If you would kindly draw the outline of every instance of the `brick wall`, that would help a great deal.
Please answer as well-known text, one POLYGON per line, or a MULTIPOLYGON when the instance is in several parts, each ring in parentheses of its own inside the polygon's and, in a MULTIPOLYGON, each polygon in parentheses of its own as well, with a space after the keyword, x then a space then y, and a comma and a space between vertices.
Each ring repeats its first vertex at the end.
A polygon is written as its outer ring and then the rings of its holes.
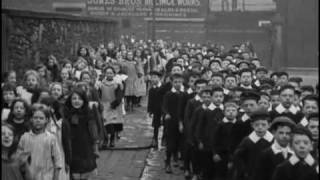
POLYGON ((77 50, 80 45, 90 45, 95 48, 101 42, 106 43, 110 40, 117 40, 117 24, 113 21, 98 19, 93 19, 89 17, 81 17, 48 13, 39 13, 23 11, 3 10, 2 13, 2 19, 5 19, 3 25, 2 42, 5 45, 1 51, 7 53, 2 56, 2 65, 6 66, 1 70, 7 70, 11 68, 21 71, 27 68, 34 66, 34 64, 45 60, 49 54, 53 54, 60 60, 66 57, 74 58, 77 50))

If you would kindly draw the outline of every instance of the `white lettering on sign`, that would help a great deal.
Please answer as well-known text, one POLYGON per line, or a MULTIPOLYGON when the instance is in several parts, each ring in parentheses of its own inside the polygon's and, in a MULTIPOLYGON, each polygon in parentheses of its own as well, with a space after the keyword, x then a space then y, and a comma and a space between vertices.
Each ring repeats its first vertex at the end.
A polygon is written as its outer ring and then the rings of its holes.
POLYGON ((200 6, 201 5, 200 0, 177 0, 179 6, 200 6))
POLYGON ((90 5, 114 5, 115 4, 115 0, 87 0, 87 4, 90 5))
POLYGON ((175 1, 173 0, 156 0, 156 5, 159 6, 175 6, 175 1))

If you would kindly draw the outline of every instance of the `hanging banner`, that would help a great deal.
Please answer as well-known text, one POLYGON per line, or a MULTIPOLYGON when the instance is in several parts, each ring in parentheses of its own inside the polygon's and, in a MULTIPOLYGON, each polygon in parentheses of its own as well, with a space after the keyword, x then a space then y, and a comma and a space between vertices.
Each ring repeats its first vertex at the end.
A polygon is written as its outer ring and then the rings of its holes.
MULTIPOLYGON (((153 0, 87 0, 87 10, 89 15, 98 16, 121 17, 152 17, 153 0)), ((155 17, 176 18, 201 18, 205 16, 208 7, 204 0, 155 0, 155 17)))

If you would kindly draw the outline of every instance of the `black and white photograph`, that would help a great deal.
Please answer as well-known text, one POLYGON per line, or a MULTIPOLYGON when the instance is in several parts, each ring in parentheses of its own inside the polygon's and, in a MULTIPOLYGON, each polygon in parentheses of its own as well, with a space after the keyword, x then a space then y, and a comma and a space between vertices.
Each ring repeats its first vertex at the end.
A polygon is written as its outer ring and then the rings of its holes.
POLYGON ((318 180, 319 174, 319 0, 1 0, 2 7, 1 56, 1 117, 2 149, 1 180, 318 180))

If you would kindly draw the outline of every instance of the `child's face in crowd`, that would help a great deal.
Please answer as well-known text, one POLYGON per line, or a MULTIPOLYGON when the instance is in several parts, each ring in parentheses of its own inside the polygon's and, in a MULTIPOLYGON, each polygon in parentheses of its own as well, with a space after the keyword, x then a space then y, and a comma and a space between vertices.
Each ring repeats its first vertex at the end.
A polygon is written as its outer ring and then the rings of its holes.
POLYGON ((257 120, 253 122, 252 125, 253 128, 256 133, 259 137, 263 137, 267 131, 269 127, 269 124, 267 120, 257 120))
POLYGON ((84 70, 86 67, 87 66, 85 62, 81 61, 82 62, 79 62, 77 67, 79 71, 80 70, 84 70))
POLYGON ((270 107, 270 105, 269 98, 267 97, 261 97, 259 101, 258 102, 259 107, 261 107, 266 110, 270 107))
POLYGON ((300 134, 294 134, 292 138, 292 145, 291 143, 292 148, 296 155, 300 158, 304 158, 311 152, 313 147, 312 148, 312 143, 310 138, 306 135, 300 134))
POLYGON ((12 130, 6 126, 2 126, 1 128, 2 138, 2 147, 4 148, 8 148, 12 146, 14 138, 14 134, 12 130))
POLYGON ((114 65, 113 67, 117 75, 120 71, 120 66, 118 65, 114 65))
POLYGON ((234 120, 236 117, 238 113, 238 112, 237 108, 232 106, 227 106, 229 107, 225 107, 225 111, 224 113, 225 117, 229 120, 234 120))
POLYGON ((306 100, 304 104, 302 109, 303 113, 307 116, 311 114, 312 113, 318 113, 319 111, 318 105, 316 101, 308 100, 306 100))
POLYGON ((86 56, 87 52, 88 51, 84 48, 81 48, 80 51, 80 55, 82 56, 86 56))
POLYGON ((223 60, 221 64, 222 68, 223 69, 227 69, 227 67, 230 63, 230 61, 226 60, 224 60, 224 62, 223 60))
POLYGON ((247 99, 249 100, 244 100, 243 104, 242 105, 242 109, 249 115, 253 112, 258 108, 258 105, 256 101, 255 100, 247 99))
POLYGON ((101 60, 97 60, 96 62, 96 66, 98 69, 102 69, 103 63, 105 63, 101 60))
POLYGON ((242 93, 241 91, 234 91, 232 94, 232 98, 237 102, 239 103, 240 102, 240 98, 242 93))
POLYGON ((73 108, 78 109, 79 109, 83 106, 84 102, 82 98, 76 93, 73 93, 71 97, 71 103, 73 107, 73 108))
POLYGON ((285 147, 289 144, 291 135, 291 128, 287 126, 278 126, 276 130, 275 130, 273 134, 275 139, 279 144, 281 147, 285 147))
POLYGON ((252 79, 252 74, 249 72, 243 72, 240 77, 240 83, 246 86, 247 86, 251 85, 252 79))
POLYGON ((8 83, 12 84, 16 84, 16 73, 15 72, 11 72, 8 77, 7 79, 8 83))
POLYGON ((155 75, 151 75, 150 79, 152 84, 155 85, 157 85, 160 81, 160 80, 159 76, 155 75))
POLYGON ((38 68, 38 72, 41 77, 45 77, 46 73, 46 69, 47 68, 43 67, 39 69, 38 68))
POLYGON ((232 77, 229 77, 225 79, 224 87, 228 89, 231 89, 236 87, 237 85, 236 78, 232 77))
POLYGON ((211 79, 210 84, 212 86, 218 87, 222 87, 223 83, 223 79, 221 77, 217 76, 213 76, 211 79))
POLYGON ((319 137, 319 119, 317 118, 314 118, 310 119, 308 126, 307 126, 312 135, 313 139, 317 141, 319 137))
POLYGON ((132 52, 128 52, 127 55, 128 60, 133 60, 133 53, 132 52))
POLYGON ((178 66, 173 66, 172 71, 171 69, 171 74, 182 74, 182 69, 178 66))
POLYGON ((3 91, 3 98, 5 102, 10 104, 14 101, 15 97, 14 91, 3 91))
POLYGON ((220 64, 216 62, 214 62, 210 65, 210 69, 214 72, 219 72, 221 69, 220 64))
POLYGON ((204 67, 208 67, 210 63, 210 60, 206 58, 204 60, 203 58, 202 64, 204 67))
POLYGON ((287 89, 283 90, 280 94, 280 100, 282 104, 285 108, 289 108, 294 102, 294 91, 291 89, 287 89))
POLYGON ((301 100, 308 95, 310 95, 314 94, 310 91, 302 91, 301 93, 300 100, 301 100))
POLYGON ((233 64, 229 64, 228 66, 228 70, 229 69, 233 72, 237 71, 237 67, 233 64))
POLYGON ((31 120, 32 125, 33 129, 37 131, 42 130, 44 129, 48 121, 48 119, 45 115, 43 111, 38 110, 34 112, 32 117, 31 120))
POLYGON ((29 75, 26 80, 26 83, 27 87, 31 89, 36 88, 36 87, 38 84, 37 78, 33 75, 29 75))
POLYGON ((175 78, 174 80, 173 78, 172 85, 176 90, 180 90, 181 87, 183 83, 183 79, 181 78, 175 78))
POLYGON ((188 86, 194 90, 195 88, 194 84, 195 82, 198 78, 194 77, 190 77, 188 82, 188 86))
POLYGON ((204 83, 198 83, 200 84, 196 84, 195 89, 196 93, 200 94, 199 93, 204 89, 205 86, 206 88, 206 84, 204 83))
POLYGON ((82 79, 81 78, 82 82, 85 82, 89 84, 91 82, 91 78, 89 74, 83 74, 82 79))
POLYGON ((51 89, 51 96, 56 99, 60 98, 62 95, 62 90, 63 90, 61 85, 57 84, 54 84, 51 89))
POLYGON ((112 69, 107 69, 106 72, 106 76, 107 80, 113 80, 115 74, 114 73, 112 69))
POLYGON ((222 104, 223 102, 224 97, 224 93, 220 91, 215 91, 214 93, 213 91, 212 99, 212 103, 213 101, 214 105, 218 106, 222 104))
POLYGON ((61 71, 61 75, 60 73, 62 80, 66 80, 69 79, 69 70, 67 68, 63 68, 61 71))
POLYGON ((241 63, 239 66, 239 68, 240 70, 249 68, 248 64, 244 63, 241 63))
POLYGON ((14 116, 16 119, 20 119, 24 118, 26 111, 25 107, 23 102, 18 101, 14 104, 13 108, 13 112, 14 116))
POLYGON ((271 104, 274 106, 276 106, 280 104, 281 103, 280 100, 280 96, 278 95, 271 95, 271 104))
POLYGON ((180 58, 178 59, 177 59, 176 63, 182 65, 180 66, 184 66, 184 59, 180 58))
POLYGON ((211 98, 212 98, 210 94, 211 93, 206 92, 202 92, 201 95, 201 99, 202 99, 204 104, 207 106, 211 103, 211 98))
POLYGON ((66 68, 70 73, 72 70, 72 64, 68 63, 66 64, 65 64, 64 68, 66 68))
POLYGON ((267 78, 267 76, 266 72, 262 71, 258 71, 256 74, 256 78, 260 80, 263 79, 267 78))
POLYGON ((278 85, 281 86, 288 84, 288 77, 284 75, 283 75, 280 77, 279 78, 277 82, 278 85))

